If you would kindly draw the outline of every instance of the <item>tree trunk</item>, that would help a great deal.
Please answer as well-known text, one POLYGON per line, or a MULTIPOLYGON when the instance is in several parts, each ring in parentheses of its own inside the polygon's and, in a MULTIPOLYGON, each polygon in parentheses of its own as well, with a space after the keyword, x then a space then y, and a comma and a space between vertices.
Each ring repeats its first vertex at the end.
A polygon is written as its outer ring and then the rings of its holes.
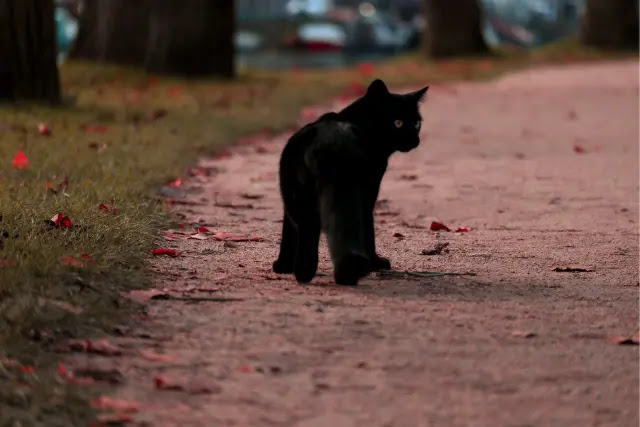
POLYGON ((583 19, 580 37, 583 44, 609 49, 624 48, 638 48, 638 33, 639 29, 638 4, 637 0, 587 0, 585 12, 583 19))
POLYGON ((487 54, 489 50, 481 32, 482 18, 482 10, 477 0, 425 0, 425 16, 427 24, 425 31, 425 49, 430 56, 441 57, 461 55, 472 55, 487 54))
POLYGON ((191 75, 217 75, 231 78, 234 74, 234 60, 233 39, 235 18, 233 0, 85 0, 85 8, 81 18, 79 32, 71 56, 77 58, 112 62, 142 67, 151 72, 191 75))
POLYGON ((54 8, 52 0, 0 0, 0 100, 16 101, 25 100, 45 101, 57 104, 60 100, 60 89, 57 65, 57 53, 54 18, 54 8))

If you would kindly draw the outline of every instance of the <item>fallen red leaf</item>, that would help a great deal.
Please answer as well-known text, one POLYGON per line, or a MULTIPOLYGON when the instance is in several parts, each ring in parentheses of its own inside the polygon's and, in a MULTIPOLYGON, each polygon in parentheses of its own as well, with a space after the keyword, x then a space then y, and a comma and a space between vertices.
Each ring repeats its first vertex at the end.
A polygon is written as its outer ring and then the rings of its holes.
POLYGON ((418 179, 418 176, 414 174, 403 174, 405 175, 401 175, 400 178, 402 180, 414 181, 418 179))
POLYGON ((154 382, 157 389, 164 390, 184 390, 184 386, 175 382, 172 380, 164 376, 157 376, 154 378, 154 382))
POLYGON ((205 234, 201 233, 197 233, 192 235, 186 238, 189 240, 207 240, 208 238, 205 234))
POLYGON ((107 356, 118 356, 122 354, 121 348, 111 343, 105 339, 101 339, 93 341, 88 340, 74 339, 67 342, 70 350, 75 351, 99 354, 107 356))
POLYGON ((152 255, 156 256, 165 255, 171 257, 175 257, 179 256, 179 253, 175 250, 158 248, 160 249, 155 249, 152 251, 152 255))
POLYGON ((431 223, 430 228, 431 231, 447 231, 447 232, 451 231, 447 226, 441 223, 435 221, 431 223))
POLYGON ((68 371, 63 363, 59 362, 57 371, 58 375, 59 375, 70 383, 76 385, 80 385, 84 386, 91 385, 95 384, 95 379, 88 377, 75 377, 72 372, 68 371))
POLYGON ((181 186, 182 185, 182 181, 180 177, 177 178, 168 184, 169 187, 177 188, 181 186))
POLYGON ((460 227, 454 231, 460 233, 465 233, 470 231, 470 228, 464 227, 460 227))
POLYGON ((51 135, 51 131, 47 124, 42 122, 38 124, 37 128, 40 135, 47 136, 51 135))
POLYGON ((146 350, 142 350, 139 355, 146 359, 152 361, 164 362, 171 363, 169 362, 174 362, 177 360, 176 357, 169 355, 156 353, 152 351, 146 350))
POLYGON ((84 253, 80 255, 80 259, 86 260, 88 262, 93 262, 93 260, 92 256, 86 253, 84 253))
POLYGON ((91 406, 98 409, 107 410, 113 410, 125 412, 137 412, 140 408, 141 405, 139 403, 122 399, 118 399, 106 396, 100 396, 91 400, 91 406))
POLYGON ((24 366, 20 366, 20 372, 26 374, 32 373, 35 372, 35 368, 33 366, 29 365, 22 365, 24 366))
POLYGON ((533 332, 528 331, 514 330, 511 335, 514 337, 521 338, 533 338, 537 336, 537 334, 533 332))
POLYGON ((222 241, 240 242, 257 241, 261 241, 263 238, 255 237, 251 237, 244 235, 236 235, 219 230, 215 230, 213 236, 215 240, 222 241))
POLYGON ((67 217, 62 214, 63 213, 58 213, 48 221, 49 224, 55 227, 63 228, 67 228, 71 226, 72 224, 71 220, 67 217))
POLYGON ((394 217, 400 215, 400 212, 395 211, 391 211, 387 210, 388 211, 384 211, 376 212, 377 217, 378 216, 389 216, 394 217))
POLYGON ((611 340, 614 344, 621 345, 627 345, 636 346, 640 345, 640 334, 637 334, 633 336, 621 336, 612 338, 611 340))
POLYGON ((29 161, 25 154, 20 150, 18 150, 15 155, 12 161, 12 167, 16 169, 22 169, 28 166, 29 161))
POLYGON ((199 233, 209 233, 211 232, 208 228, 204 227, 197 227, 196 230, 199 233))
POLYGON ((122 354, 121 349, 117 346, 104 339, 93 341, 89 341, 89 346, 88 351, 93 353, 110 356, 117 356, 122 354))
POLYGON ((98 207, 99 211, 101 211, 106 213, 110 213, 117 214, 119 210, 119 209, 112 206, 101 203, 98 207))
POLYGON ((573 147, 573 151, 576 153, 583 154, 581 153, 586 153, 586 149, 579 144, 575 143, 573 147))
POLYGON ((243 373, 250 373, 252 370, 251 366, 243 365, 237 367, 237 371, 243 373))

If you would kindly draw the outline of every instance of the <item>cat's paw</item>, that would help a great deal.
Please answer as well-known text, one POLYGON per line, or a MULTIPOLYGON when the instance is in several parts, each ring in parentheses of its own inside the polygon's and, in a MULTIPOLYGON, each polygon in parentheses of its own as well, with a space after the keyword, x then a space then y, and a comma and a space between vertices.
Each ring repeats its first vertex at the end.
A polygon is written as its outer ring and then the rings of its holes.
POLYGON ((313 279, 316 274, 317 268, 317 258, 314 262, 302 263, 296 264, 294 270, 295 277, 298 283, 309 283, 313 279))
POLYGON ((374 271, 385 270, 390 270, 391 268, 391 263, 389 259, 376 255, 372 260, 372 267, 374 271))
POLYGON ((348 286, 353 286, 357 285, 359 279, 365 276, 372 271, 371 261, 367 257, 357 254, 349 254, 336 262, 334 269, 334 276, 336 284, 348 286))
POLYGON ((272 267, 274 272, 277 274, 289 274, 294 273, 294 266, 292 262, 290 262, 280 259, 279 259, 274 262, 272 267))

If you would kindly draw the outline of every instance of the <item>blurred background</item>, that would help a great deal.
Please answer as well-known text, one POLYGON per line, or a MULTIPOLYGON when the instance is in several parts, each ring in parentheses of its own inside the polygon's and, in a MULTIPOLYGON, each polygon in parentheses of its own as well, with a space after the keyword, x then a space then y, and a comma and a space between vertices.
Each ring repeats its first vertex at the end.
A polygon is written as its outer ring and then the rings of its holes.
MULTIPOLYGON (((272 69, 296 67, 334 67, 364 60, 382 59, 419 48, 427 25, 427 16, 424 0, 236 0, 235 5, 236 28, 234 40, 237 65, 272 69)), ((491 47, 504 45, 524 49, 534 48, 577 33, 585 0, 480 0, 483 11, 481 27, 484 40, 491 47)), ((79 17, 83 9, 83 0, 56 0, 55 16, 60 59, 64 58, 78 34, 79 17)))

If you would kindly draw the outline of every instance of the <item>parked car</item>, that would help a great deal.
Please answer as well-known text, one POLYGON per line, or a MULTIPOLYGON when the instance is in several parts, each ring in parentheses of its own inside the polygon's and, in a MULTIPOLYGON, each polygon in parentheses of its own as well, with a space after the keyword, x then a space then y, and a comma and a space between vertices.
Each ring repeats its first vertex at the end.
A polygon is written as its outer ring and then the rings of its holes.
POLYGON ((293 40, 294 47, 312 51, 338 51, 345 48, 347 41, 347 36, 344 30, 339 24, 328 21, 321 22, 309 22, 301 24, 297 29, 297 33, 293 40))

